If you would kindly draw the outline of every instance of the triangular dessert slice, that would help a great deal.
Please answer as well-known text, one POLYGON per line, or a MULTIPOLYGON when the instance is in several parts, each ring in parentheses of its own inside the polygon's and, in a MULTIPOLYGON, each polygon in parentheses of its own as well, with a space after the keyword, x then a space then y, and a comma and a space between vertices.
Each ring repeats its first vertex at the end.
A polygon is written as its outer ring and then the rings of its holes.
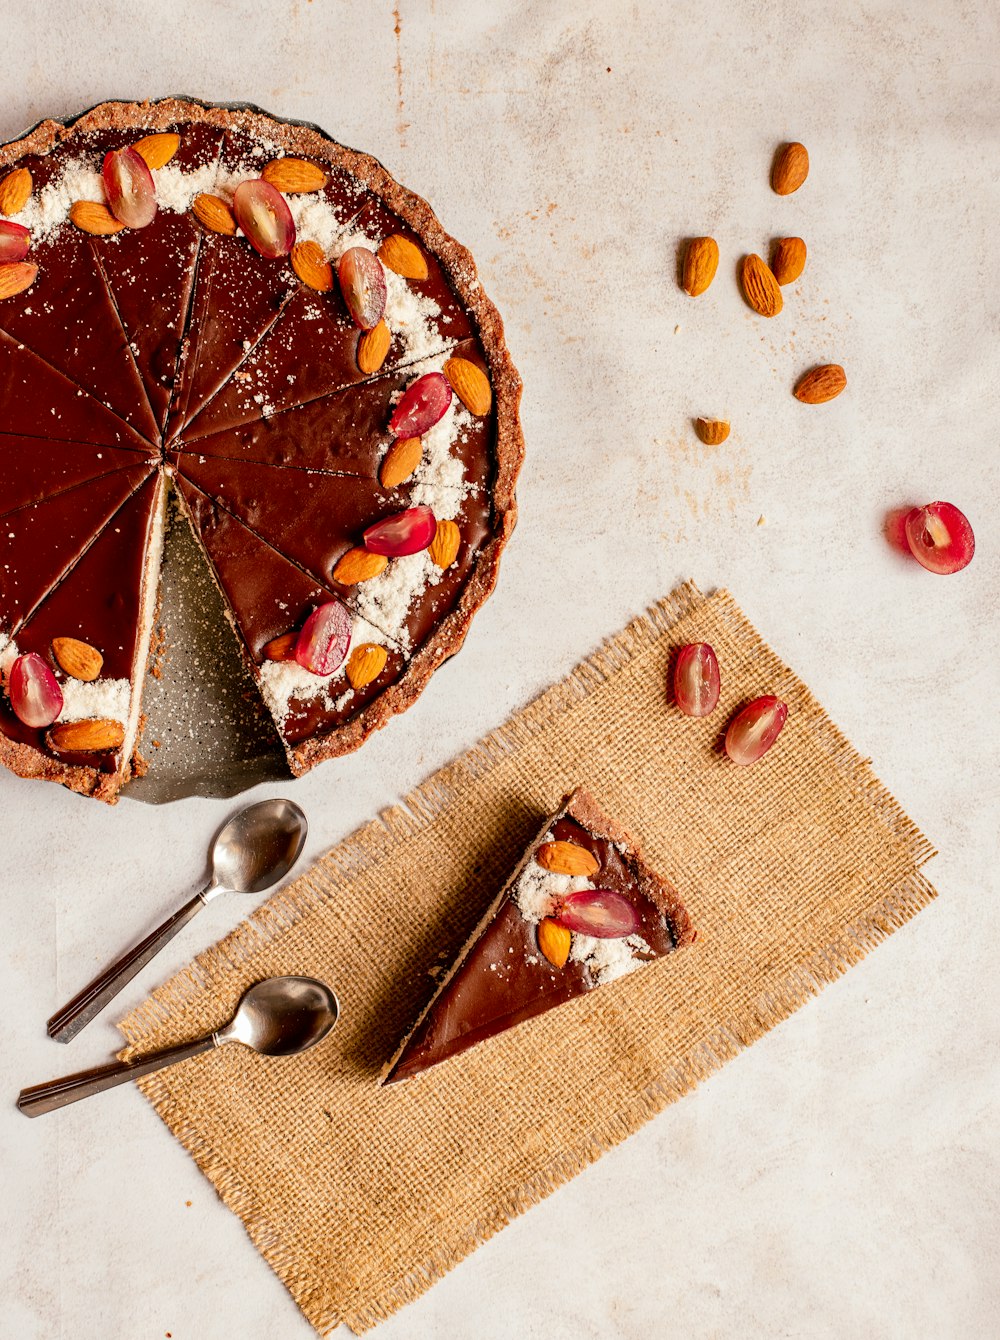
POLYGON ((40 439, 0 432, 0 516, 46 500, 80 484, 137 463, 135 453, 130 450, 84 443, 40 439))
POLYGON ((47 731, 23 726, 4 704, 0 725, 7 738, 46 754, 48 775, 57 780, 71 779, 76 790, 99 791, 108 800, 129 777, 139 724, 141 690, 150 648, 162 550, 165 482, 159 474, 151 476, 118 510, 52 592, 18 630, 3 659, 33 651, 49 664, 60 683, 65 706, 54 726, 47 731), (59 727, 90 722, 120 728, 82 745, 59 727))
POLYGON ((126 447, 150 457, 153 453, 152 446, 121 418, 27 347, 0 329, 0 401, 4 412, 3 431, 27 436, 126 447))
POLYGON ((67 573, 76 564, 105 525, 151 473, 149 464, 142 463, 115 471, 5 516, 0 524, 0 602, 4 623, 0 633, 15 634, 22 623, 67 573))
POLYGON ((649 867, 633 839, 619 825, 605 816, 589 793, 576 789, 543 826, 384 1071, 381 1083, 388 1084, 411 1078, 489 1038, 642 967, 695 939, 690 918, 676 891, 649 867))
POLYGON ((156 441, 158 430, 124 330, 88 236, 68 226, 31 245, 31 260, 40 268, 30 291, 0 305, 0 328, 86 390, 146 438, 156 441))
POLYGON ((345 729, 368 707, 388 717, 381 700, 383 693, 402 676, 409 662, 397 646, 352 611, 350 649, 346 661, 329 675, 317 675, 295 661, 291 643, 314 609, 339 597, 291 563, 230 513, 183 478, 177 478, 178 493, 195 534, 206 554, 239 640, 244 659, 275 722, 294 773, 303 771, 324 736, 336 729, 344 732, 344 752, 357 743, 345 729))

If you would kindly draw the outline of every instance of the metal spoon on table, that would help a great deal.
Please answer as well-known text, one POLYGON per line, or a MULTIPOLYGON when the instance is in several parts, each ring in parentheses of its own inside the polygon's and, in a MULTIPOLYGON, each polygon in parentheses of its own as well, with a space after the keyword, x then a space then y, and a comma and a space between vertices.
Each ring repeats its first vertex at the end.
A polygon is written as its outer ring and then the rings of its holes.
POLYGON ((100 974, 94 980, 47 1021, 47 1034, 56 1040, 69 1043, 206 903, 222 892, 261 893, 280 880, 293 867, 301 851, 307 832, 306 816, 296 804, 281 797, 253 804, 232 817, 216 836, 211 853, 213 873, 209 884, 161 925, 100 974))
POLYGON ((323 983, 307 977, 285 976, 266 979, 249 988, 242 998, 232 1019, 221 1029, 195 1041, 177 1045, 129 1062, 120 1061, 23 1089, 17 1100, 18 1109, 31 1118, 226 1044, 236 1041, 266 1056, 290 1056, 306 1050, 325 1038, 339 1018, 339 1004, 333 991, 323 983))

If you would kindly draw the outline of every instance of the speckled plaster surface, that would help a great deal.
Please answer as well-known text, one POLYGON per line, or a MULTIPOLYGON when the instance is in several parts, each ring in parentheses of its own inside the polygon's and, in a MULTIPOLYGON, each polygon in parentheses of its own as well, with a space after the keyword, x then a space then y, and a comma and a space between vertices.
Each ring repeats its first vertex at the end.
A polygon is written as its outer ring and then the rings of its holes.
MULTIPOLYGON (((1000 1211, 996 849, 998 804, 998 438, 1000 19, 990 0, 880 0, 834 7, 746 0, 691 7, 625 3, 419 4, 178 0, 160 7, 80 0, 53 22, 46 7, 10 0, 4 10, 2 138, 49 113, 70 112, 106 97, 173 93, 255 101, 281 114, 309 119, 384 160, 476 254, 526 383, 522 519, 494 598, 478 617, 467 645, 412 710, 357 755, 258 794, 290 793, 309 811, 315 855, 498 723, 682 578, 729 587, 772 644, 800 673, 942 853, 929 869, 940 900, 815 1002, 489 1244, 378 1333, 389 1339, 697 1336, 1000 1336, 994 1228, 1000 1211), (886 546, 881 527, 888 508, 944 496, 968 510, 980 544, 974 566, 954 580, 930 577, 886 546), (787 233, 805 237, 811 257, 780 318, 766 324, 743 305, 734 280, 739 256, 787 233), (689 301, 675 285, 679 241, 707 231, 721 244, 720 274, 704 299, 689 301), (789 393, 802 369, 830 358, 846 365, 850 387, 835 404, 807 411, 789 393), (791 136, 808 144, 814 167, 802 192, 782 201, 766 185, 774 145, 791 136), (721 448, 703 448, 689 426, 696 414, 729 416, 733 434, 721 448)), ((221 1340, 308 1336, 308 1328, 232 1217, 136 1092, 121 1091, 29 1125, 11 1106, 20 1085, 103 1059, 116 1042, 112 1023, 93 1025, 68 1051, 44 1040, 44 1019, 115 950, 157 921, 202 875, 203 848, 232 803, 192 800, 157 809, 124 800, 116 810, 0 776, 3 889, 0 1154, 0 1334, 23 1340, 221 1340)), ((126 1006, 233 925, 249 903, 219 899, 123 997, 126 1006)))

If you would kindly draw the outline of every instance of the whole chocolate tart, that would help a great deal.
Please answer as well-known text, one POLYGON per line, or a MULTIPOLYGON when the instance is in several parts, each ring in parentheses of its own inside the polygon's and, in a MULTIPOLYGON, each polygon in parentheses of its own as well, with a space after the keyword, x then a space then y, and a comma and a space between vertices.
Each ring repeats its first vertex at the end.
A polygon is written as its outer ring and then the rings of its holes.
POLYGON ((452 967, 382 1073, 383 1085, 410 1079, 481 1042, 630 973, 695 940, 690 917, 675 889, 650 868, 632 837, 603 813, 590 793, 577 788, 546 821, 507 882, 490 905, 452 967))
POLYGON ((155 624, 163 537, 171 499, 194 533, 222 596, 248 670, 275 722, 294 775, 357 746, 419 695, 434 670, 460 647, 472 617, 495 585, 500 554, 516 521, 515 483, 524 452, 519 420, 520 381, 507 353, 501 319, 481 288, 471 255, 444 231, 426 202, 397 184, 373 158, 341 146, 314 127, 281 122, 255 109, 215 107, 173 99, 143 104, 104 103, 67 124, 47 121, 0 151, 0 760, 21 776, 46 778, 111 802, 140 764, 141 694, 155 624))

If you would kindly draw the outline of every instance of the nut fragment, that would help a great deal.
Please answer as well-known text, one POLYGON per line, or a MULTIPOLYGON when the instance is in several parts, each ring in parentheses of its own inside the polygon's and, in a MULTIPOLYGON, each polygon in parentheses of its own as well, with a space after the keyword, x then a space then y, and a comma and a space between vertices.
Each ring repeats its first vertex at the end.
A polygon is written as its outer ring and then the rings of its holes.
POLYGON ((744 295, 748 304, 761 315, 767 317, 773 317, 782 311, 783 300, 780 288, 774 276, 761 257, 755 254, 745 256, 741 268, 741 279, 744 295))
POLYGON ((535 858, 538 864, 550 872, 574 876, 592 877, 600 868, 598 859, 584 847, 569 841, 560 840, 543 843, 537 850, 535 858))
POLYGON ((266 165, 261 174, 262 178, 282 193, 307 193, 321 189, 326 184, 327 176, 323 169, 309 161, 294 157, 285 157, 271 161, 266 165))
POLYGON ((220 197, 207 193, 201 193, 193 199, 192 211, 200 223, 210 231, 230 236, 235 235, 237 227, 235 217, 229 205, 220 197))
POLYGON ((723 443, 728 437, 730 433, 730 421, 700 417, 694 420, 695 429, 698 437, 704 444, 713 446, 723 443))
POLYGON ((772 169, 771 182, 772 188, 778 195, 788 195, 799 189, 806 179, 809 169, 809 157, 805 146, 798 142, 790 142, 781 146, 776 155, 772 169))
POLYGON ((292 248, 290 258, 293 269, 300 280, 309 287, 320 292, 326 292, 333 289, 333 273, 331 264, 326 259, 318 243, 313 240, 297 242, 292 248))
POLYGON ((682 287, 691 297, 698 296, 707 290, 715 276, 719 261, 719 249, 715 240, 710 237, 692 238, 688 245, 683 266, 682 287))
POLYGON ((485 374, 477 365, 466 359, 454 357, 447 360, 444 366, 444 374, 453 389, 470 413, 477 416, 485 416, 492 406, 492 392, 489 380, 485 374))
POLYGON ((33 283, 38 271, 37 265, 22 261, 0 264, 0 300, 14 296, 26 290, 33 283))
POLYGON ((57 662, 64 672, 73 678, 86 682, 91 682, 97 679, 103 667, 103 658, 100 652, 90 644, 72 637, 55 637, 52 642, 53 653, 57 662))
POLYGON ((22 167, 13 170, 0 179, 0 214, 8 217, 20 212, 27 203, 32 191, 32 178, 29 170, 22 167))
POLYGON ((546 918, 539 922, 537 929, 537 938, 539 949, 546 959, 556 968, 562 968, 568 960, 571 946, 572 935, 570 930, 551 918, 546 918))
POLYGON ((263 649, 264 658, 271 661, 290 661, 295 659, 295 649, 299 634, 296 630, 279 636, 268 642, 263 649))
POLYGON ((355 585, 378 576, 384 571, 388 563, 388 556, 369 551, 366 547, 355 547, 347 551, 338 561, 333 571, 333 579, 343 585, 355 585))
POLYGON ((800 402, 808 404, 817 404, 826 402, 838 396, 845 388, 847 383, 846 374, 842 366, 834 364, 816 366, 806 373, 795 386, 794 395, 800 402))
POLYGON ((48 743, 55 751, 64 752, 102 753, 121 748, 125 733, 122 723, 111 719, 91 719, 63 723, 53 726, 48 733, 48 743))
POLYGON ((419 465, 422 458, 423 445, 420 436, 395 440, 389 448, 380 468, 380 483, 387 488, 393 488, 410 477, 419 465))
POLYGON ((372 642, 357 646, 351 653, 346 668, 347 679, 355 690, 362 688, 375 680, 385 667, 387 660, 387 649, 372 642))
POLYGON ((163 167, 174 157, 180 144, 180 135, 172 132, 164 132, 146 136, 135 143, 133 147, 140 155, 152 171, 163 167))
POLYGON ((454 562, 460 548, 461 538, 459 528, 454 521, 446 519, 438 520, 434 537, 429 547, 428 552, 430 558, 440 569, 446 569, 454 562))
POLYGON ((425 257, 415 243, 399 234, 392 234, 384 240, 377 253, 378 257, 387 268, 407 279, 424 280, 428 278, 428 267, 425 257))
POLYGON ((380 319, 376 325, 362 333, 358 343, 356 354, 359 370, 367 375, 377 372, 383 364, 391 346, 391 333, 384 320, 380 319))
POLYGON ((116 234, 124 229, 125 225, 114 217, 106 205, 100 202, 81 200, 73 203, 70 209, 70 218, 74 225, 82 231, 91 235, 103 236, 116 234))
POLYGON ((806 261, 806 246, 802 238, 788 237, 777 241, 773 249, 771 270, 779 285, 786 285, 798 279, 803 271, 806 261))

